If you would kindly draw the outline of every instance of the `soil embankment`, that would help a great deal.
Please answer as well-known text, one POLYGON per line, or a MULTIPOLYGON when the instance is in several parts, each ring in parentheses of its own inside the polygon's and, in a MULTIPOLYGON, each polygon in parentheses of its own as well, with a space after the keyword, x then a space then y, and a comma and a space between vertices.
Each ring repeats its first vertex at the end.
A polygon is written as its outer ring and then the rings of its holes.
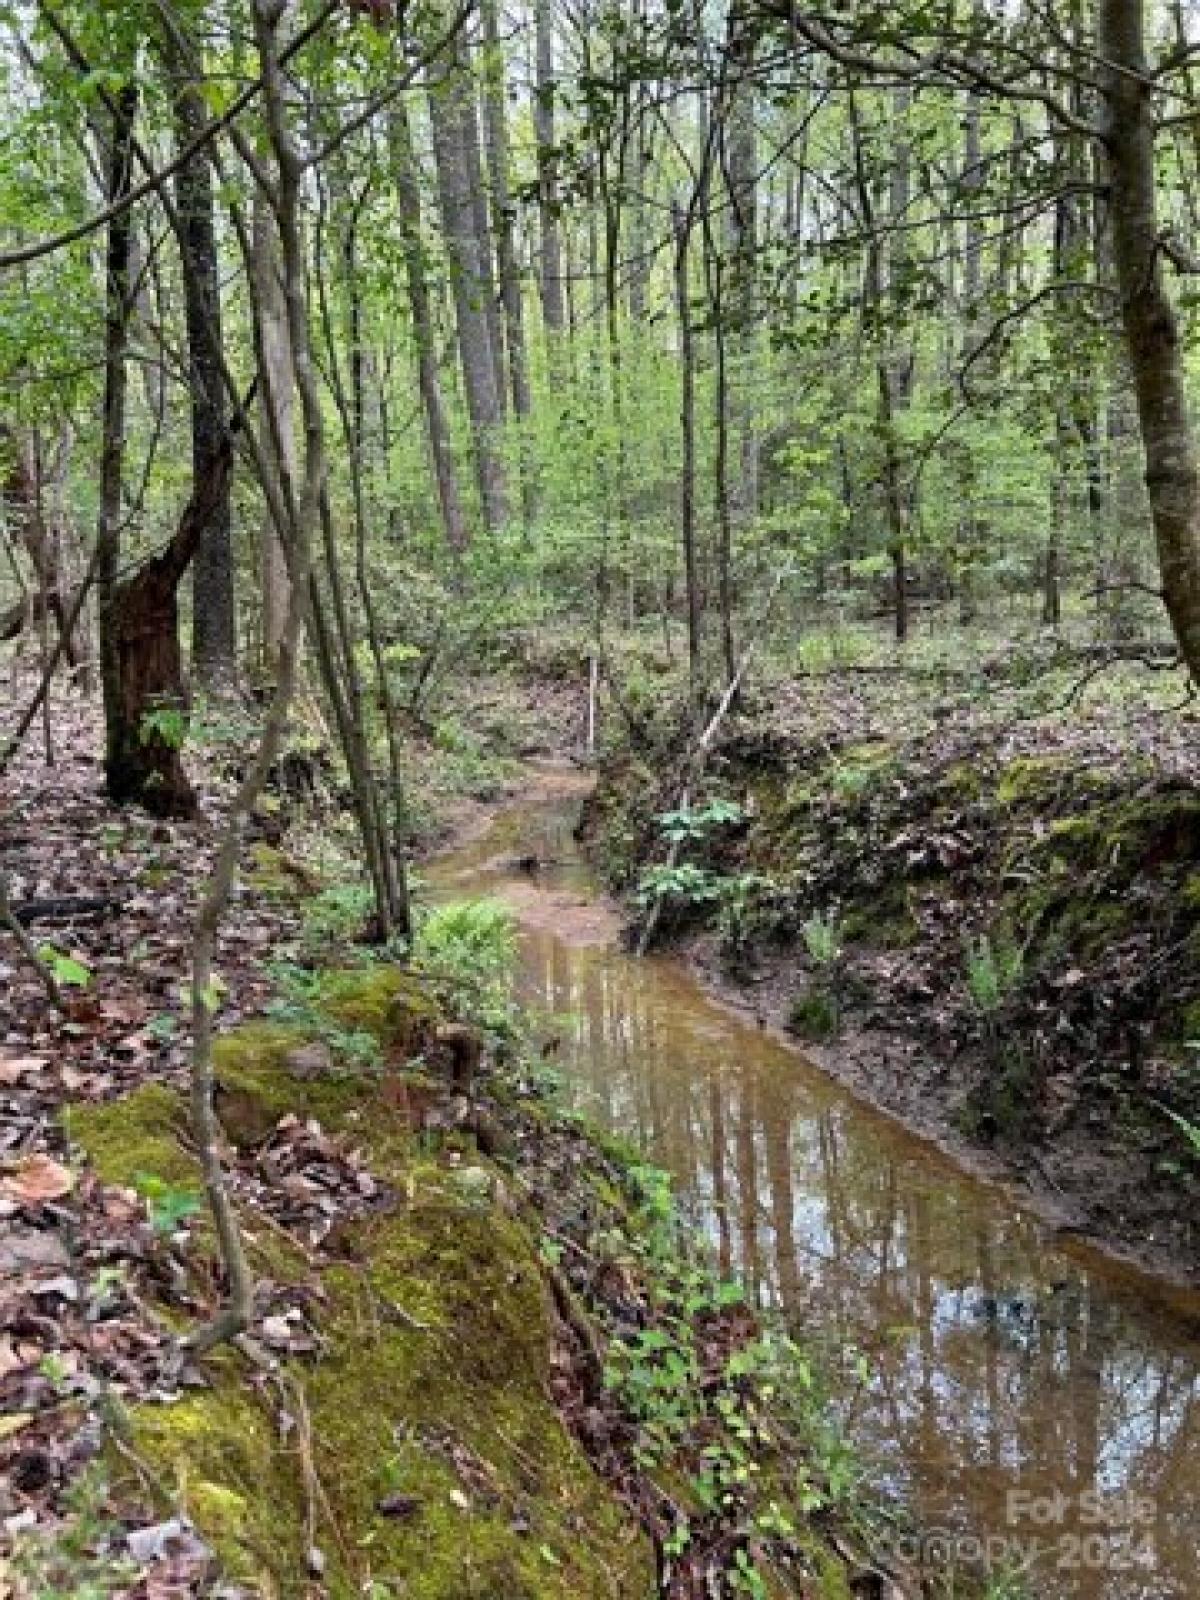
POLYGON ((1195 1280, 1200 1264, 1194 1190, 1200 1171, 1186 1125, 1200 1120, 1200 793, 1189 731, 1105 720, 1063 731, 1043 724, 944 726, 905 742, 862 716, 844 730, 797 731, 770 706, 730 721, 691 811, 680 817, 668 760, 622 754, 609 765, 585 816, 586 845, 610 883, 627 892, 635 924, 658 902, 657 937, 684 952, 716 992, 805 1043, 827 1070, 913 1126, 972 1157, 985 1170, 1019 1176, 1060 1221, 1174 1277, 1195 1280))

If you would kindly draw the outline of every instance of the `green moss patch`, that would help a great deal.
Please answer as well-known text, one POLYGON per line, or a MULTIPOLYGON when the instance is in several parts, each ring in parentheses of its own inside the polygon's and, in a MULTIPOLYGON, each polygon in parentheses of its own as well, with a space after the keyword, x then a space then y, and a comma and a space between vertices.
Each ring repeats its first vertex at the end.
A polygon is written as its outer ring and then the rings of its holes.
MULTIPOLYGON (((215 1061, 221 1110, 243 1139, 265 1136, 287 1112, 359 1132, 378 1176, 401 1198, 395 1211, 343 1227, 333 1264, 313 1266, 278 1233, 245 1221, 253 1259, 276 1282, 302 1283, 320 1343, 317 1356, 267 1373, 225 1348, 204 1363, 211 1386, 166 1405, 139 1404, 129 1415, 131 1445, 168 1501, 184 1506, 228 1577, 264 1597, 307 1594, 317 1567, 331 1596, 430 1600, 563 1600, 585 1594, 640 1600, 654 1589, 653 1553, 648 1539, 567 1430, 553 1400, 551 1313, 535 1235, 511 1214, 499 1173, 479 1157, 469 1168, 442 1167, 381 1116, 367 1115, 378 1103, 378 1078, 361 1072, 298 1078, 288 1063, 305 1038, 303 1029, 255 1022, 220 1038, 215 1061)), ((117 1101, 70 1111, 71 1132, 107 1182, 126 1185, 148 1171, 171 1183, 196 1182, 195 1164, 180 1141, 186 1107, 176 1092, 153 1084, 117 1101)), ((330 979, 322 994, 348 1025, 375 1025, 394 1044, 412 1017, 437 1014, 404 975, 372 973, 330 979)), ((147 1490, 116 1460, 123 1493, 141 1499, 147 1490)), ((202 1227, 190 1245, 197 1262, 211 1250, 211 1235, 202 1227)))
POLYGON ((185 1507, 229 1574, 269 1596, 303 1594, 310 1555, 309 1517, 331 1595, 350 1597, 369 1592, 415 1600, 561 1600, 585 1594, 642 1597, 654 1587, 650 1545, 563 1425, 550 1396, 552 1336, 534 1239, 521 1225, 437 1168, 426 1166, 406 1175, 412 1201, 400 1214, 347 1229, 344 1253, 362 1264, 329 1267, 320 1274, 322 1352, 314 1363, 290 1366, 278 1379, 257 1379, 228 1351, 210 1365, 213 1387, 165 1407, 140 1406, 131 1417, 135 1450, 185 1507))
POLYGON ((439 1006, 417 979, 400 967, 381 967, 331 974, 322 980, 318 992, 318 1005, 328 1016, 345 1028, 369 1033, 384 1048, 393 1052, 418 1053, 425 1045, 433 1028, 441 1017, 439 1006))
POLYGON ((146 1084, 120 1100, 67 1107, 64 1119, 69 1138, 83 1149, 103 1182, 120 1187, 132 1187, 143 1174, 152 1175, 175 1187, 197 1182, 198 1164, 180 1140, 187 1128, 186 1107, 176 1091, 158 1084, 146 1084))

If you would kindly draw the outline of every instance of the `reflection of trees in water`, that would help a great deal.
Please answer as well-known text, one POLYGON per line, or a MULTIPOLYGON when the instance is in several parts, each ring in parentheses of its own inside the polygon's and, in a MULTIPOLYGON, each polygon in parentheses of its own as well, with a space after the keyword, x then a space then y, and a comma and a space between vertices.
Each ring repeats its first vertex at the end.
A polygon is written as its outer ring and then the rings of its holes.
MULTIPOLYGON (((755 1299, 784 1307, 840 1344, 858 1346, 870 1360, 871 1382, 853 1401, 848 1424, 868 1449, 883 1452, 897 1481, 933 1521, 955 1515, 977 1529, 1004 1530, 1005 1493, 1133 1487, 1160 1498, 1157 1534, 1163 1568, 1192 1581, 1200 1484, 1196 1363, 1189 1350, 1162 1348, 1115 1303, 1105 1282, 1062 1260, 1047 1264, 1036 1227, 1018 1215, 1007 1215, 923 1153, 887 1137, 831 1094, 824 1098, 791 1068, 791 1058, 753 1033, 713 1019, 691 990, 666 969, 567 947, 539 939, 537 995, 547 1010, 575 1013, 570 1074, 584 1082, 592 1108, 677 1173, 701 1209, 723 1267, 737 1267, 755 1299)), ((1126 1600, 1152 1592, 1135 1575, 1083 1573, 1061 1591, 1082 1600, 1126 1600)))

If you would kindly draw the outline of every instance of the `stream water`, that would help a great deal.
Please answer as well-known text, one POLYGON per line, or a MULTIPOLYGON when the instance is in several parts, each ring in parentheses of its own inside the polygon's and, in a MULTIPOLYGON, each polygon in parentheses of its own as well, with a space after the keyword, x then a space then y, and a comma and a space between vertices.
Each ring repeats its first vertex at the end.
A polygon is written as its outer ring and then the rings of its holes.
POLYGON ((1026 1568, 1026 1594, 1057 1600, 1196 1600, 1200 1595, 1200 1296, 1181 1296, 1076 1245, 1064 1246, 1005 1192, 972 1178, 926 1144, 844 1092, 799 1053, 711 1000, 680 965, 667 958, 634 959, 619 948, 617 917, 588 879, 571 836, 583 794, 580 779, 565 774, 532 784, 528 802, 505 812, 484 836, 442 858, 430 874, 438 894, 501 896, 515 908, 521 932, 521 998, 556 1019, 557 1063, 575 1103, 675 1174, 683 1203, 755 1303, 780 1310, 806 1342, 822 1345, 838 1373, 841 1421, 876 1480, 887 1483, 925 1529, 922 1548, 903 1540, 900 1554, 1026 1568), (515 862, 527 853, 551 864, 529 876, 515 862))

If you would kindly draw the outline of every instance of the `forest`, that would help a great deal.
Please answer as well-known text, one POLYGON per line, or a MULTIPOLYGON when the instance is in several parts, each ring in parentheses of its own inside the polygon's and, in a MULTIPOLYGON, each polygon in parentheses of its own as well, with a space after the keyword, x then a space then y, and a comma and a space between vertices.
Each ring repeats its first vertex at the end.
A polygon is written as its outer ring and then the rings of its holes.
POLYGON ((223 0, 0 0, 0 992, 0 1600, 317 1599, 1188 1600, 1200 1527, 1200 293, 1200 8, 1185 0, 223 0))

